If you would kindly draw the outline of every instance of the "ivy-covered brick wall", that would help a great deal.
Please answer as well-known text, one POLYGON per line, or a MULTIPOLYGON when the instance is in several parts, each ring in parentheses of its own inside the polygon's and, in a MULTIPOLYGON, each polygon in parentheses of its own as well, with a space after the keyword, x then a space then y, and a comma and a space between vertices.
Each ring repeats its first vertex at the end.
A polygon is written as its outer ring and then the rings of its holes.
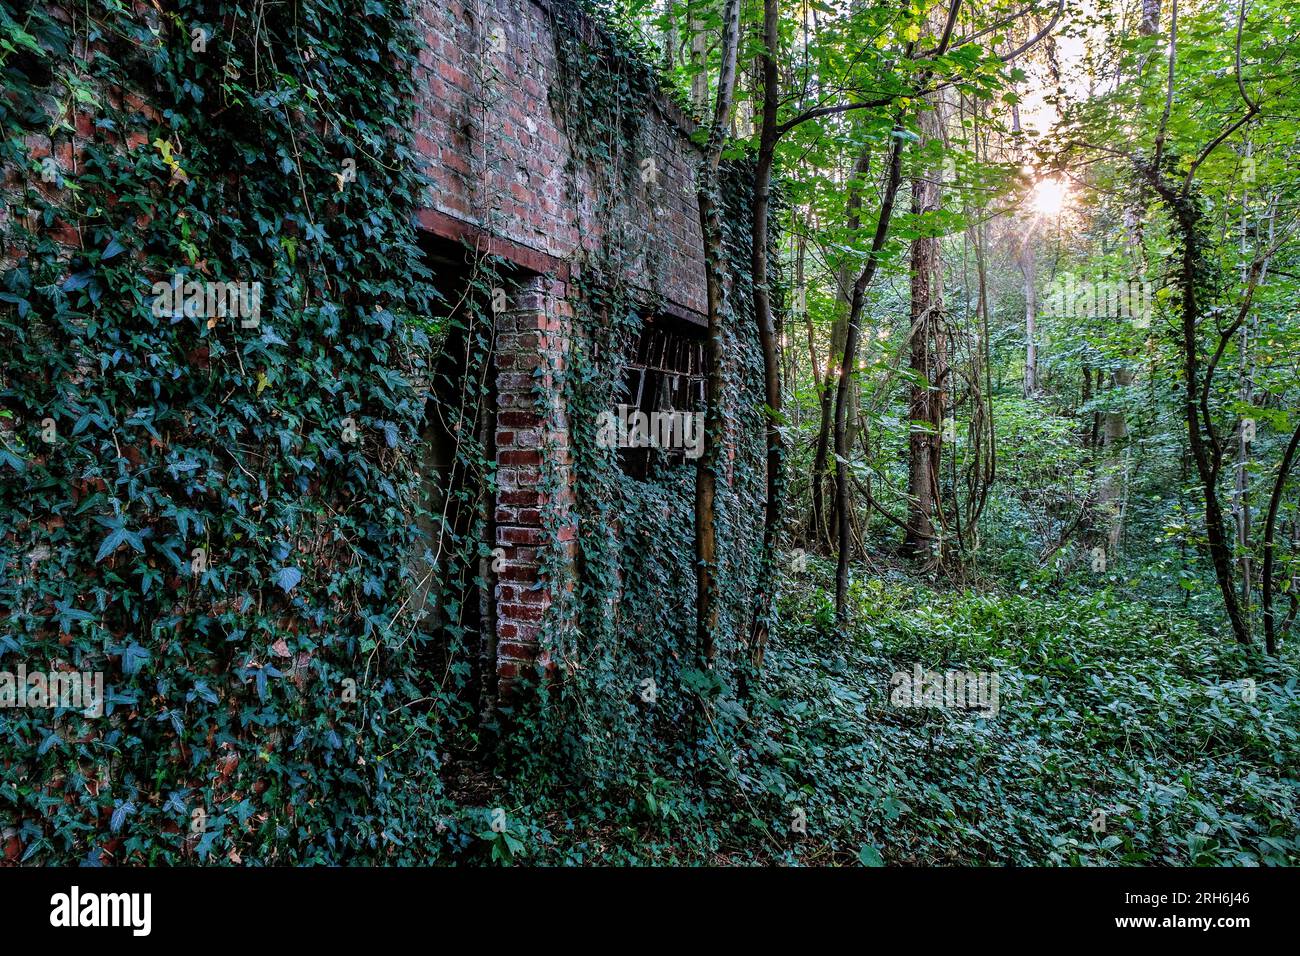
MULTIPOLYGON (((642 320, 665 314, 703 325, 704 271, 695 177, 701 153, 691 137, 695 127, 676 104, 660 93, 643 63, 634 60, 571 0, 442 0, 418 6, 423 41, 417 59, 414 145, 432 180, 420 221, 428 231, 498 255, 532 277, 508 284, 510 308, 494 317, 498 416, 495 430, 496 506, 490 533, 500 569, 488 577, 493 601, 498 677, 508 686, 535 661, 554 673, 553 647, 546 636, 575 628, 576 610, 557 607, 557 598, 576 593, 585 563, 579 537, 619 535, 620 521, 581 520, 568 411, 569 401, 588 402, 594 413, 618 404, 618 374, 638 331, 603 304, 584 303, 584 296, 616 294, 642 320), (608 383, 572 394, 568 362, 592 346, 592 335, 573 328, 576 312, 623 334, 606 352, 608 383), (574 73, 600 77, 607 89, 589 102, 578 91, 574 73)), ((664 531, 683 555, 689 548, 689 519, 674 518, 664 531)), ((585 592, 604 592, 597 604, 621 596, 626 582, 617 574, 585 592)), ((689 493, 690 474, 672 475, 680 494, 689 493)), ((607 451, 592 448, 589 457, 608 458, 607 451)), ((733 435, 726 461, 737 454, 733 435)))
MULTIPOLYGON (((512 256, 537 269, 559 261, 580 270, 587 260, 615 255, 635 285, 662 298, 664 305, 699 316, 704 310, 704 263, 694 177, 700 154, 689 138, 695 126, 669 99, 653 94, 630 106, 627 120, 639 126, 635 162, 616 184, 624 213, 613 221, 602 216, 608 159, 624 131, 604 124, 601 117, 564 114, 560 46, 576 40, 599 50, 601 29, 570 0, 421 0, 418 13, 424 38, 416 70, 415 146, 433 181, 428 194, 430 209, 458 222, 430 216, 430 227, 456 235, 457 223, 467 223, 524 248, 512 256), (589 135, 606 140, 607 150, 593 154, 576 147, 575 138, 589 135), (544 255, 545 259, 528 258, 527 250, 544 255)), ((616 63, 603 67, 617 77, 616 63)))
MULTIPOLYGON (((450 591, 411 580, 412 556, 431 549, 420 474, 438 377, 486 411, 454 423, 466 519, 452 537, 487 610, 477 647, 505 688, 539 670, 555 679, 540 700, 578 768, 585 735, 613 738, 608 767, 674 728, 719 677, 691 671, 691 467, 631 478, 594 438, 599 414, 617 404, 629 346, 652 315, 699 323, 704 281, 689 123, 660 93, 651 69, 566 0, 457 2, 308 0, 293 6, 183 0, 169 5, 0 1, 0 167, 5 201, 0 238, 0 669, 99 675, 103 708, 29 706, 0 708, 0 832, 9 862, 425 863, 448 847, 441 777, 448 736, 470 719, 472 637, 446 605, 435 627, 413 613, 412 584, 444 604, 450 591), (463 301, 430 272, 425 236, 463 241, 476 277, 463 301), (448 355, 450 340, 464 345, 467 365, 448 355)), ((762 393, 748 304, 745 177, 729 176, 727 252, 737 283, 727 321, 726 462, 719 512, 725 630, 740 634, 755 561, 762 393)))
POLYGON ((412 385, 427 363, 433 298, 414 227, 427 187, 411 147, 417 34, 411 9, 400 0, 316 0, 290 6, 189 0, 167 3, 0 2, 0 157, 5 205, 0 232, 0 678, 18 673, 89 674, 102 682, 102 699, 89 708, 32 698, 0 708, 0 817, 6 860, 106 864, 208 861, 254 863, 426 860, 436 818, 442 706, 402 612, 416 488, 411 462, 424 398, 412 385), (245 295, 231 312, 206 294, 231 288, 245 295), (175 283, 186 301, 159 300, 175 283))
POLYGON ((529 316, 510 309, 494 318, 503 414, 497 425, 497 545, 508 560, 500 574, 487 576, 495 598, 499 675, 506 686, 532 671, 545 674, 548 692, 535 699, 570 768, 619 777, 640 764, 653 741, 683 740, 682 729, 698 718, 700 700, 723 695, 741 658, 761 536, 762 466, 762 371, 750 307, 748 166, 728 164, 721 201, 727 211, 725 253, 733 291, 722 325, 725 350, 719 495, 720 660, 716 670, 695 666, 694 463, 657 459, 645 473, 628 471, 619 450, 597 440, 600 418, 628 399, 624 372, 648 326, 673 323, 702 339, 704 272, 695 175, 701 156, 684 113, 662 93, 658 78, 629 38, 610 36, 568 0, 496 0, 470 6, 439 7, 431 15, 456 42, 432 44, 421 75, 430 77, 432 126, 461 132, 472 163, 468 172, 447 165, 447 141, 434 137, 432 208, 422 220, 433 231, 466 238, 525 270, 529 316), (538 507, 516 512, 514 502, 538 507))

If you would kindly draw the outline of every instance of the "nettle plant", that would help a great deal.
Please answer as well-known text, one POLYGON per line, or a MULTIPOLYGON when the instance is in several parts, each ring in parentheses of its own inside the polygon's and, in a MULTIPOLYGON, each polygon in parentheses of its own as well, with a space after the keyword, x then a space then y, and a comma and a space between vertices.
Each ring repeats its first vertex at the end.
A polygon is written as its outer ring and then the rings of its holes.
POLYGON ((402 616, 402 576, 412 548, 416 484, 411 460, 424 398, 416 388, 431 342, 409 319, 435 300, 411 225, 424 184, 408 142, 416 43, 407 2, 304 2, 290 6, 181 0, 161 14, 150 5, 103 2, 0 5, 0 128, 5 199, 0 310, 0 617, 0 663, 105 672, 107 702, 98 720, 71 711, 7 710, 0 719, 0 801, 12 826, 7 855, 36 862, 140 863, 203 860, 285 863, 415 859, 418 839, 434 826, 440 717, 451 706, 416 663, 421 640, 402 616), (154 282, 261 283, 256 327, 203 308, 155 309, 154 282))

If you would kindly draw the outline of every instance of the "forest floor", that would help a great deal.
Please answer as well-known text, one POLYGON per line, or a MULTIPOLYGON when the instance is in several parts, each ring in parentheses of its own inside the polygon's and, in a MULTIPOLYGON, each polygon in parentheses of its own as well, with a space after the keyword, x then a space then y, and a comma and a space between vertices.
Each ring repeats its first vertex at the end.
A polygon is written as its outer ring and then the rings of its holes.
POLYGON ((806 596, 802 613, 787 607, 784 640, 771 662, 772 717, 784 731, 783 748, 801 762, 809 814, 828 835, 863 834, 866 857, 892 863, 1243 864, 1296 862, 1300 857, 1300 706, 1293 646, 1277 663, 1250 658, 1225 636, 1208 633, 1191 617, 1102 591, 1041 595, 964 591, 940 592, 901 579, 872 579, 859 594, 850 641, 823 638, 824 600, 816 589, 806 596), (905 707, 906 696, 891 692, 892 675, 916 671, 977 671, 997 677, 997 715, 944 707, 905 707))
POLYGON ((509 833, 484 832, 494 859, 530 863, 906 865, 1041 864, 1267 865, 1300 863, 1300 704, 1294 643, 1275 662, 1248 654, 1186 613, 1108 591, 1062 590, 1054 595, 939 589, 896 571, 855 584, 853 624, 846 640, 834 636, 829 598, 817 578, 827 569, 810 566, 810 575, 783 605, 759 693, 746 710, 746 732, 719 751, 709 780, 667 767, 615 795, 545 798, 514 809, 509 833), (914 705, 898 674, 913 675, 959 672, 983 680, 983 708, 914 705))

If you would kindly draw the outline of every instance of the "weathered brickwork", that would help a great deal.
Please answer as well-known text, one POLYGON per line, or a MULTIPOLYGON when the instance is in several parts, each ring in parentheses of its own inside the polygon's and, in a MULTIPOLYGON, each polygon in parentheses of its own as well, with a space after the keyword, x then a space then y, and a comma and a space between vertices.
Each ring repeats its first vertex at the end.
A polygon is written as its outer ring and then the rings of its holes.
POLYGON ((507 687, 519 674, 519 668, 535 660, 549 667, 550 659, 541 641, 544 619, 555 605, 553 588, 568 585, 539 580, 545 533, 553 533, 565 558, 571 561, 576 550, 577 527, 573 517, 572 464, 565 411, 562 398, 565 361, 571 333, 572 307, 566 298, 567 283, 551 277, 537 276, 519 283, 509 307, 496 318, 497 411, 495 430, 498 490, 494 519, 496 543, 504 562, 496 577, 495 600, 498 679, 507 687))
POLYGON ((420 54, 420 96, 416 112, 416 149, 426 158, 432 182, 429 226, 453 232, 459 222, 518 245, 521 264, 537 266, 548 259, 581 268, 582 251, 623 245, 631 254, 627 270, 635 285, 662 296, 670 306, 698 315, 704 310, 704 268, 694 184, 697 150, 687 137, 692 124, 669 102, 654 103, 642 117, 637 156, 632 157, 635 175, 621 185, 620 201, 630 201, 628 214, 619 218, 624 235, 608 235, 596 213, 605 179, 586 165, 571 145, 570 120, 560 115, 566 92, 556 87, 559 70, 552 14, 552 0, 430 0, 420 8, 427 44, 420 54))
MULTIPOLYGON (((598 215, 607 197, 609 168, 593 169, 573 142, 575 120, 565 116, 566 90, 562 88, 553 4, 565 0, 430 0, 419 8, 426 44, 420 52, 415 145, 433 180, 421 226, 445 238, 471 241, 479 250, 505 256, 532 276, 513 284, 509 308, 497 316, 496 362, 498 490, 494 518, 495 544, 505 556, 493 586, 498 677, 503 690, 536 661, 550 667, 543 626, 558 626, 555 582, 544 580, 542 548, 548 532, 558 540, 562 555, 573 559, 578 531, 570 482, 572 459, 561 395, 573 313, 570 295, 589 252, 616 249, 626 266, 625 281, 680 317, 700 323, 704 302, 704 269, 694 179, 699 152, 688 137, 693 125, 670 102, 654 103, 639 120, 636 155, 625 157, 623 180, 615 185, 623 214, 614 218, 598 215)), ((580 31, 598 29, 579 16, 580 31)))
MULTIPOLYGON (((424 46, 418 52, 414 145, 432 181, 418 225, 443 239, 470 242, 482 252, 502 255, 520 269, 510 283, 508 308, 497 316, 495 362, 497 497, 492 517, 494 545, 504 550, 504 563, 492 582, 498 677, 506 687, 531 661, 549 662, 541 635, 555 605, 554 584, 541 580, 543 534, 557 536, 562 556, 577 553, 569 436, 561 396, 572 329, 574 287, 591 252, 621 250, 608 259, 625 262, 624 281, 676 317, 701 325, 704 306, 704 266, 694 182, 699 152, 690 139, 693 123, 667 100, 648 104, 634 139, 636 154, 596 169, 573 142, 583 118, 564 116, 567 92, 561 83, 555 5, 569 0, 421 0, 414 9, 424 46), (617 218, 598 214, 612 198, 621 204, 617 218), (610 168, 622 169, 621 179, 611 187, 610 168)), ((67 124, 53 136, 32 136, 28 142, 31 162, 44 165, 55 180, 37 187, 53 191, 80 172, 84 147, 93 140, 113 142, 125 151, 148 148, 147 130, 161 114, 138 94, 110 88, 104 95, 136 112, 139 123, 123 135, 97 123, 94 112, 70 102, 63 112, 67 124)), ((45 229, 73 252, 83 246, 76 227, 57 220, 45 229)), ((29 171, 8 169, 1 190, 7 198, 29 171)), ((586 33, 600 28, 573 12, 567 20, 586 33)), ((157 10, 136 1, 137 16, 156 23, 157 10)), ((0 217, 17 214, 7 201, 0 205, 0 217)))

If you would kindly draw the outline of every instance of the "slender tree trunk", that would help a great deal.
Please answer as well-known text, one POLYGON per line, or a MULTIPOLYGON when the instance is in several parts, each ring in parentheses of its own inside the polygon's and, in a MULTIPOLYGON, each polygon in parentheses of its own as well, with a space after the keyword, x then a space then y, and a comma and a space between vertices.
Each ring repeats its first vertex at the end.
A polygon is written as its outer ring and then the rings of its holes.
MULTIPOLYGON (((1253 599, 1252 588, 1253 564, 1250 548, 1251 526, 1248 473, 1251 455, 1251 442, 1244 426, 1238 430, 1233 497, 1233 510, 1241 583, 1241 601, 1244 613, 1249 619, 1253 599)), ((1251 323, 1243 321, 1240 334, 1239 402, 1248 407, 1252 400, 1250 385, 1252 371, 1250 359, 1251 339, 1251 323)), ((1242 260, 1241 277, 1243 288, 1249 280, 1249 269, 1246 263, 1248 202, 1249 189, 1243 191, 1241 207, 1240 250, 1242 260)), ((1251 155, 1251 144, 1247 142, 1247 155, 1251 155)))
POLYGON ((692 72, 691 91, 691 103, 696 116, 702 119, 707 111, 709 86, 707 66, 708 38, 704 21, 701 16, 701 8, 707 9, 708 0, 687 0, 688 6, 689 27, 691 35, 690 60, 692 72))
POLYGON ((698 178, 697 192, 705 261, 708 319, 708 336, 706 344, 707 392, 706 425, 700 464, 697 469, 695 510, 697 609, 697 643, 704 667, 711 669, 717 656, 718 600, 716 588, 716 485, 720 453, 724 432, 721 408, 724 352, 723 327, 728 314, 728 284, 723 235, 719 173, 722 151, 735 88, 740 0, 726 0, 721 64, 715 109, 698 178))
POLYGON ((676 0, 663 0, 663 8, 665 21, 661 62, 664 73, 671 73, 676 63, 678 36, 676 12, 676 0))
POLYGON ((1026 352, 1024 376, 1024 393, 1026 397, 1031 398, 1037 395, 1039 390, 1037 338, 1037 259, 1033 233, 1026 238, 1021 257, 1021 267, 1024 279, 1026 352))
POLYGON ((778 347, 774 325, 768 274, 768 236, 771 182, 777 138, 776 127, 779 90, 776 57, 779 40, 779 0, 764 0, 763 52, 760 56, 763 94, 760 145, 755 171, 751 247, 751 270, 753 286, 753 305, 764 362, 766 414, 766 494, 763 539, 751 636, 752 661, 755 667, 761 667, 767 641, 772 606, 776 553, 780 531, 784 489, 784 452, 780 428, 782 424, 782 399, 778 347))
MULTIPOLYGON (((1236 543, 1240 573, 1241 601, 1244 615, 1250 616, 1253 597, 1252 590, 1253 563, 1250 550, 1251 512, 1249 496, 1248 473, 1251 454, 1251 444, 1246 428, 1238 429, 1232 505, 1236 543)), ((1250 402, 1248 357, 1249 353, 1249 334, 1247 326, 1243 324, 1241 332, 1241 383, 1239 396, 1244 405, 1250 402)))
POLYGON ((1199 221, 1201 214, 1191 199, 1161 177, 1158 170, 1151 170, 1152 184, 1173 215, 1182 245, 1178 282, 1180 293, 1184 381, 1184 415, 1188 430, 1190 448, 1204 498, 1207 545, 1234 637, 1245 646, 1252 643, 1248 625, 1241 611, 1235 584, 1231 548, 1228 543, 1225 519, 1218 489, 1221 455, 1214 437, 1214 425, 1201 407, 1202 371, 1199 354, 1200 303, 1198 285, 1204 264, 1200 251, 1199 221))
MULTIPOLYGON (((842 357, 851 297, 848 265, 843 263, 838 271, 837 302, 844 303, 844 319, 838 317, 832 331, 830 352, 827 363, 827 371, 820 388, 820 422, 813 467, 811 500, 813 534, 815 539, 823 540, 828 547, 831 543, 830 525, 825 516, 825 482, 829 469, 829 456, 832 443, 835 370, 842 357)), ((846 206, 847 228, 851 235, 860 227, 862 180, 870 169, 870 147, 864 146, 855 163, 852 174, 854 184, 850 188, 846 206)))
POLYGON ((823 381, 823 375, 817 351, 815 329, 807 304, 807 285, 804 273, 805 269, 806 239, 802 235, 799 240, 796 262, 796 270, 798 310, 802 313, 805 325, 811 373, 817 394, 820 395, 823 381))
POLYGON ((807 304, 806 258, 807 248, 807 237, 801 233, 796 238, 795 267, 795 315, 803 318, 808 335, 808 346, 810 362, 810 372, 816 387, 820 388, 821 376, 816 349, 815 334, 807 304))
MULTIPOLYGON (((905 554, 927 561, 939 559, 934 550, 934 523, 943 412, 943 385, 940 366, 942 310, 940 240, 933 236, 923 236, 913 240, 911 248, 911 333, 910 366, 913 376, 910 397, 909 473, 907 530, 903 546, 905 554)), ((912 183, 912 212, 922 217, 939 209, 942 169, 934 168, 921 173, 912 183)), ((941 138, 941 117, 937 106, 920 114, 921 145, 941 138)))
POLYGON ((982 224, 970 229, 977 270, 976 346, 974 350, 976 366, 972 379, 978 386, 974 393, 973 421, 970 430, 977 451, 976 460, 972 464, 966 523, 972 548, 978 543, 978 523, 986 505, 989 492, 996 478, 997 446, 992 401, 993 390, 991 357, 990 352, 988 284, 985 250, 987 242, 986 225, 982 224))
POLYGON ((1166 178, 1161 162, 1175 89, 1178 27, 1178 3, 1173 0, 1167 62, 1167 82, 1164 112, 1156 134, 1152 160, 1135 165, 1167 209, 1181 247, 1176 278, 1180 301, 1184 383, 1184 417, 1188 428, 1189 445, 1204 499, 1207 546, 1233 634, 1239 643, 1249 646, 1252 642, 1248 620, 1243 616, 1235 587, 1232 556, 1226 533, 1224 514, 1217 487, 1224 456, 1207 399, 1219 353, 1203 371, 1199 355, 1201 323, 1200 283, 1204 281, 1207 264, 1201 251, 1201 209, 1190 193, 1192 172, 1181 187, 1166 178))
MULTIPOLYGON (((1127 483, 1124 473, 1129 432, 1125 409, 1107 410, 1102 417, 1101 436, 1104 472, 1098 494, 1098 511, 1104 518, 1106 530, 1106 545, 1111 554, 1116 551, 1122 536, 1123 515, 1125 508, 1124 496, 1127 483)), ((1128 388, 1133 383, 1134 374, 1131 368, 1126 367, 1114 371, 1111 380, 1112 401, 1117 390, 1128 388)))
POLYGON ((841 626, 846 623, 847 611, 848 565, 851 548, 851 514, 849 506, 847 464, 848 455, 846 419, 849 406, 850 371, 855 363, 866 288, 872 280, 878 267, 880 254, 887 236, 901 179, 902 147, 901 131, 896 128, 892 140, 886 181, 879 218, 867 262, 853 287, 845 344, 837 383, 834 422, 834 436, 836 457, 835 480, 839 551, 837 559, 835 604, 837 620, 841 626))
POLYGON ((1275 562, 1275 529, 1278 512, 1291 467, 1300 443, 1300 425, 1292 435, 1283 456, 1270 498, 1265 520, 1264 531, 1261 594, 1266 650, 1271 655, 1277 654, 1277 631, 1273 606, 1273 578, 1275 562))
MULTIPOLYGON (((1095 410, 1084 424, 1083 444, 1085 448, 1093 450, 1096 446, 1098 427, 1097 423, 1098 417, 1095 410)), ((1081 406, 1086 406, 1090 404, 1093 398, 1093 392, 1092 371, 1089 365, 1083 364, 1082 369, 1081 406)))

